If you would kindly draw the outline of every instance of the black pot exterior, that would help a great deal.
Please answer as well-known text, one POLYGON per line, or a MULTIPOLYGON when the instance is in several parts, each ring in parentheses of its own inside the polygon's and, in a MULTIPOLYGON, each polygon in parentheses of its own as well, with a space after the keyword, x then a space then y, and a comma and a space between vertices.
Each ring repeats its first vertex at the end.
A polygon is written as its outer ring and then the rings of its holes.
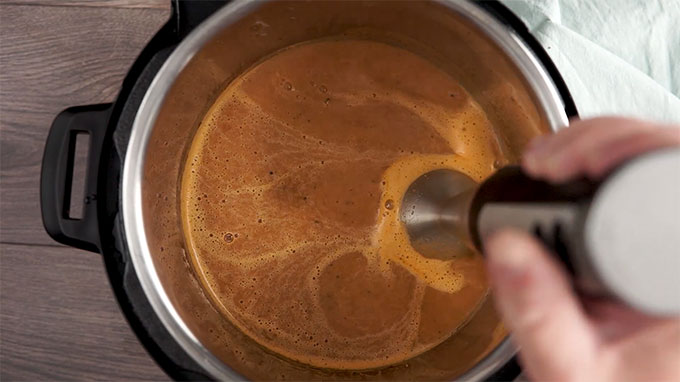
MULTIPOLYGON (((153 78, 179 42, 207 17, 226 4, 229 0, 172 0, 172 14, 169 20, 157 33, 139 55, 124 80, 118 98, 114 104, 94 105, 67 109, 56 118, 46 145, 41 178, 41 207, 46 230, 55 240, 68 245, 102 254, 110 282, 122 311, 136 335, 147 351, 168 375, 175 380, 210 380, 199 364, 191 359, 167 331, 153 310, 142 289, 129 256, 120 211, 120 178, 131 129, 139 106, 153 78), (68 219, 68 207, 63 203, 70 198, 70 184, 73 163, 71 137, 80 130, 89 133, 96 141, 89 153, 90 167, 86 194, 85 219, 78 221, 68 219)), ((563 100, 567 116, 571 118, 578 116, 573 100, 559 72, 545 51, 518 17, 497 1, 475 2, 521 37, 549 73, 563 100)), ((487 379, 497 381, 513 380, 520 374, 520 368, 514 358, 487 379)))

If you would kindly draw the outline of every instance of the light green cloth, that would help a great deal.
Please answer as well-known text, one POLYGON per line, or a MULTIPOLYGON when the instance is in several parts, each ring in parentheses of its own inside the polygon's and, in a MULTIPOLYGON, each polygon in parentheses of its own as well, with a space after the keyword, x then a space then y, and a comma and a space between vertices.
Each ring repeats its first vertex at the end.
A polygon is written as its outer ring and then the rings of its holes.
POLYGON ((503 0, 504 4, 518 15, 544 47, 561 73, 573 96, 581 117, 589 117, 608 114, 631 116, 660 121, 680 123, 680 0, 503 0))

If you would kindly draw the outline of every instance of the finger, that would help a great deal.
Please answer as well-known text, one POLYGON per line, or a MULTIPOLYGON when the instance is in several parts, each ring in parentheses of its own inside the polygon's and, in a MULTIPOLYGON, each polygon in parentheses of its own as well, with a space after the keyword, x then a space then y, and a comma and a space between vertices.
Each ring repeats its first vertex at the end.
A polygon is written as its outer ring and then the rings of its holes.
POLYGON ((595 298, 584 299, 584 307, 596 332, 603 342, 607 342, 631 335, 653 325, 662 324, 669 321, 678 321, 675 319, 669 319, 665 317, 657 317, 648 315, 609 299, 595 298))
POLYGON ((588 126, 582 132, 567 144, 555 150, 541 161, 542 177, 553 182, 562 182, 573 178, 579 175, 585 175, 586 165, 591 160, 597 160, 599 155, 605 153, 619 142, 625 141, 633 137, 652 133, 649 125, 628 120, 608 119, 601 121, 596 121, 580 124, 579 127, 588 126))
POLYGON ((533 380, 579 380, 578 371, 588 369, 576 367, 594 361, 597 345, 597 339, 572 290, 565 274, 551 257, 534 239, 523 233, 512 231, 500 231, 485 241, 485 249, 488 259, 488 267, 497 306, 512 334, 514 342, 520 347, 520 356, 527 371, 533 380))
POLYGON ((636 120, 612 117, 605 117, 574 122, 572 126, 559 132, 554 136, 550 136, 546 139, 547 143, 539 144, 538 147, 531 145, 524 156, 523 162, 525 169, 530 175, 555 181, 562 181, 574 176, 583 167, 584 153, 599 152, 601 148, 613 141, 645 131, 649 131, 650 127, 647 123, 636 120))
POLYGON ((542 135, 534 139, 528 146, 526 151, 531 153, 534 155, 524 159, 536 159, 536 165, 540 165, 542 160, 543 160, 556 150, 570 144, 575 139, 589 129, 588 126, 581 125, 578 119, 567 128, 561 129, 554 134, 550 134, 542 135))
POLYGON ((568 147, 543 162, 543 171, 539 176, 556 183, 563 182, 578 176, 587 176, 593 178, 597 178, 601 176, 607 171, 629 158, 641 153, 672 144, 673 142, 663 139, 665 134, 658 134, 657 130, 622 129, 615 131, 605 131, 605 129, 598 129, 608 135, 599 137, 588 135, 592 140, 577 141, 568 147))
POLYGON ((680 129, 671 126, 655 125, 638 120, 612 117, 575 121, 571 128, 560 131, 557 135, 539 139, 538 143, 530 145, 523 159, 523 164, 526 172, 535 177, 544 178, 554 182, 562 182, 580 175, 587 175, 594 178, 598 178, 628 158, 651 150, 680 144, 680 129), (572 132, 565 138, 567 131, 572 132))
POLYGON ((544 164, 546 159, 551 157, 556 152, 565 147, 571 146, 575 140, 585 134, 590 134, 592 129, 592 125, 598 126, 603 125, 595 120, 576 120, 571 123, 569 128, 562 129, 554 134, 541 135, 530 142, 525 151, 523 158, 523 164, 527 173, 538 177, 540 175, 546 172, 544 164))
POLYGON ((634 334, 620 338, 609 344, 610 354, 615 354, 612 372, 609 381, 672 381, 676 382, 680 380, 680 331, 680 319, 674 319, 668 319, 663 322, 648 326, 634 334))
POLYGON ((577 169, 571 173, 584 173, 593 178, 599 178, 627 159, 631 158, 643 153, 658 149, 680 145, 680 128, 666 127, 664 128, 655 128, 653 132, 644 131, 611 141, 600 149, 596 150, 590 150, 583 153, 582 160, 581 169, 577 169))

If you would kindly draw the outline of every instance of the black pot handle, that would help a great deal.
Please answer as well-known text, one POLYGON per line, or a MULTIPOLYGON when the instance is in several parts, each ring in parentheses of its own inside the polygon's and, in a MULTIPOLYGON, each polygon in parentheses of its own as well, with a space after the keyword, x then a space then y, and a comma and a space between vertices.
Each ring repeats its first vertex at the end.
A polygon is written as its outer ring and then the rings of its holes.
POLYGON ((48 234, 56 241, 66 245, 94 252, 99 252, 100 241, 97 211, 97 189, 100 158, 112 104, 98 104, 68 108, 57 115, 50 129, 45 148, 42 165, 40 190, 41 194, 41 207, 43 223, 48 234), (85 193, 82 218, 76 219, 69 217, 76 137, 80 133, 89 134, 89 148, 85 184, 85 193))

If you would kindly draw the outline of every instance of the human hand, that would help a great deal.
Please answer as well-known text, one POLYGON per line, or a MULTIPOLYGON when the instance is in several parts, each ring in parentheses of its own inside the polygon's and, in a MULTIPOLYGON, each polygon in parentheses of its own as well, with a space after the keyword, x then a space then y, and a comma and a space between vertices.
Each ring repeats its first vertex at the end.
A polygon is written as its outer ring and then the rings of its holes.
MULTIPOLYGON (((649 316, 612 301, 581 299, 574 294, 567 275, 556 259, 531 236, 521 232, 507 230, 495 233, 485 240, 489 273, 498 308, 512 334, 513 341, 520 349, 520 360, 528 377, 536 381, 680 381, 680 317, 665 318, 649 316)), ((665 147, 680 145, 680 128, 666 127, 636 120, 620 118, 598 118, 574 122, 571 127, 554 135, 541 137, 530 144, 522 162, 525 173, 554 182, 562 182, 582 175, 597 179, 625 160, 648 151, 665 147)))

